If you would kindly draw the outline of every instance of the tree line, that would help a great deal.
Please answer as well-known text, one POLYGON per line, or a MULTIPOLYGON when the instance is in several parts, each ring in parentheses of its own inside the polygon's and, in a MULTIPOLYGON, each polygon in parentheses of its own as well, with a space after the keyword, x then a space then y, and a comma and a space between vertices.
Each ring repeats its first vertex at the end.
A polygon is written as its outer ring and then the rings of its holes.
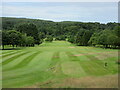
POLYGON ((70 36, 68 40, 70 42, 75 44, 79 46, 100 46, 106 48, 119 48, 120 44, 120 40, 119 39, 120 35, 119 28, 120 30, 120 26, 116 26, 113 30, 109 30, 107 29, 99 31, 93 32, 88 31, 90 30, 82 30, 78 32, 75 36, 70 36))
POLYGON ((111 48, 117 48, 120 46, 119 37, 120 33, 119 30, 120 28, 119 23, 112 23, 102 24, 98 22, 93 22, 95 23, 89 22, 86 23, 82 22, 73 22, 71 21, 57 22, 42 20, 35 19, 17 18, 10 18, 2 17, 2 25, 3 27, 1 32, 3 32, 3 42, 4 45, 6 45, 10 44, 14 46, 33 46, 36 44, 40 44, 44 41, 53 41, 53 38, 55 38, 55 40, 66 40, 79 46, 91 46, 89 45, 96 46, 102 46, 106 48, 110 47, 111 48), (11 41, 9 40, 16 37, 11 37, 13 36, 11 35, 17 36, 17 34, 23 40, 19 40, 15 43, 15 40, 13 45, 12 42, 14 41, 11 41), (7 40, 7 39, 4 40, 4 38, 8 38, 6 37, 10 38, 7 40), (28 42, 32 42, 32 44, 28 44, 28 42), (8 43, 6 44, 4 44, 4 41, 8 43), (7 37, 6 36, 4 35, 7 35, 7 37), (18 42, 18 41, 19 41, 19 45, 18 42), (12 31, 12 34, 11 33, 12 31), (32 41, 29 41, 30 40, 32 41))
POLYGON ((31 47, 35 46, 36 43, 37 45, 41 44, 43 41, 44 38, 46 42, 47 41, 51 42, 53 41, 53 37, 51 36, 45 36, 45 34, 41 32, 38 33, 38 30, 35 24, 31 23, 20 23, 20 24, 16 26, 13 28, 15 30, 1 30, 0 33, 2 36, 1 42, 2 41, 0 44, 1 44, 3 49, 4 49, 4 46, 7 45, 12 45, 13 49, 15 47, 21 46, 19 47, 31 47))
POLYGON ((2 43, 1 44, 4 50, 4 46, 7 45, 12 45, 14 49, 15 45, 16 47, 19 46, 34 46, 35 41, 33 37, 29 36, 28 36, 25 34, 23 34, 15 30, 11 30, 7 31, 0 31, 1 34, 2 32, 2 43))

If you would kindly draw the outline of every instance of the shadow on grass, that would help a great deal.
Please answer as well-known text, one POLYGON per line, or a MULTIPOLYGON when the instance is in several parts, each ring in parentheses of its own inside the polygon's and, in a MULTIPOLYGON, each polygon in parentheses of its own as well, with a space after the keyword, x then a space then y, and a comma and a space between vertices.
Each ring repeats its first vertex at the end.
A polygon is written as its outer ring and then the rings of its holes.
POLYGON ((86 46, 88 47, 92 47, 105 49, 112 49, 116 50, 120 49, 120 47, 109 47, 97 46, 86 46))
POLYGON ((23 47, 19 48, 9 48, 1 49, 0 47, 0 50, 21 50, 25 48, 26 47, 23 47))

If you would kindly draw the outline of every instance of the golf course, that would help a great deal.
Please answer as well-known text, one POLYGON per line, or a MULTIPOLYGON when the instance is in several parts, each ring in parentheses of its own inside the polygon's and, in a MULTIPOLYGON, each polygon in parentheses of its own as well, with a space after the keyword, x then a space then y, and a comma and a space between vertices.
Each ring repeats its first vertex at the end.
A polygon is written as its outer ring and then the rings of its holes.
POLYGON ((3 80, 2 84, 3 88, 117 88, 118 86, 118 63, 117 65, 118 57, 118 50, 116 49, 107 49, 88 46, 77 46, 66 41, 54 41, 52 42, 45 42, 41 44, 34 47, 16 47, 15 49, 9 50, 2 50, 2 56, 1 54, 2 60, 3 80), (107 63, 107 65, 104 64, 107 63))

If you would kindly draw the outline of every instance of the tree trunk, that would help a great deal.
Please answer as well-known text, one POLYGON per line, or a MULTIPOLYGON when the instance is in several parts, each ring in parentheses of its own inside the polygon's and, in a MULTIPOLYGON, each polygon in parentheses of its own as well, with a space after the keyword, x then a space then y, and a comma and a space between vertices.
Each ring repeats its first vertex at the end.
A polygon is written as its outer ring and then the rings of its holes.
POLYGON ((105 48, 108 48, 108 45, 105 45, 105 48))
POLYGON ((2 49, 4 50, 4 45, 2 45, 2 49))
POLYGON ((13 47, 14 49, 14 45, 12 45, 13 47))

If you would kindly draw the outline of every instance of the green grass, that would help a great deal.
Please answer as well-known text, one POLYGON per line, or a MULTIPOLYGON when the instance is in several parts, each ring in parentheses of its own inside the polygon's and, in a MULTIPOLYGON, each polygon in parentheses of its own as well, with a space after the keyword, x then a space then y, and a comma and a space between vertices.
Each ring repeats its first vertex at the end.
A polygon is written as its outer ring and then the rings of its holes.
MULTIPOLYGON (((96 48, 92 47, 76 46, 68 42, 62 41, 55 41, 51 43, 44 43, 38 46, 32 47, 23 48, 16 50, 3 50, 2 53, 3 80, 3 88, 16 88, 21 87, 19 88, 30 87, 38 87, 36 88, 45 87, 70 87, 74 87, 77 85, 71 86, 66 84, 66 86, 62 85, 62 84, 66 79, 70 78, 79 79, 77 78, 91 77, 95 77, 97 78, 105 76, 116 75, 118 72, 118 64, 115 63, 118 59, 117 53, 118 51, 119 50, 109 49, 96 48), (108 62, 108 66, 104 68, 104 62, 108 62)), ((85 85, 81 86, 78 87, 88 87, 85 85)), ((107 82, 105 83, 109 83, 109 81, 107 82)), ((113 86, 110 87, 114 87, 114 84, 113 86)), ((68 83, 70 83, 69 80, 68 83)))

